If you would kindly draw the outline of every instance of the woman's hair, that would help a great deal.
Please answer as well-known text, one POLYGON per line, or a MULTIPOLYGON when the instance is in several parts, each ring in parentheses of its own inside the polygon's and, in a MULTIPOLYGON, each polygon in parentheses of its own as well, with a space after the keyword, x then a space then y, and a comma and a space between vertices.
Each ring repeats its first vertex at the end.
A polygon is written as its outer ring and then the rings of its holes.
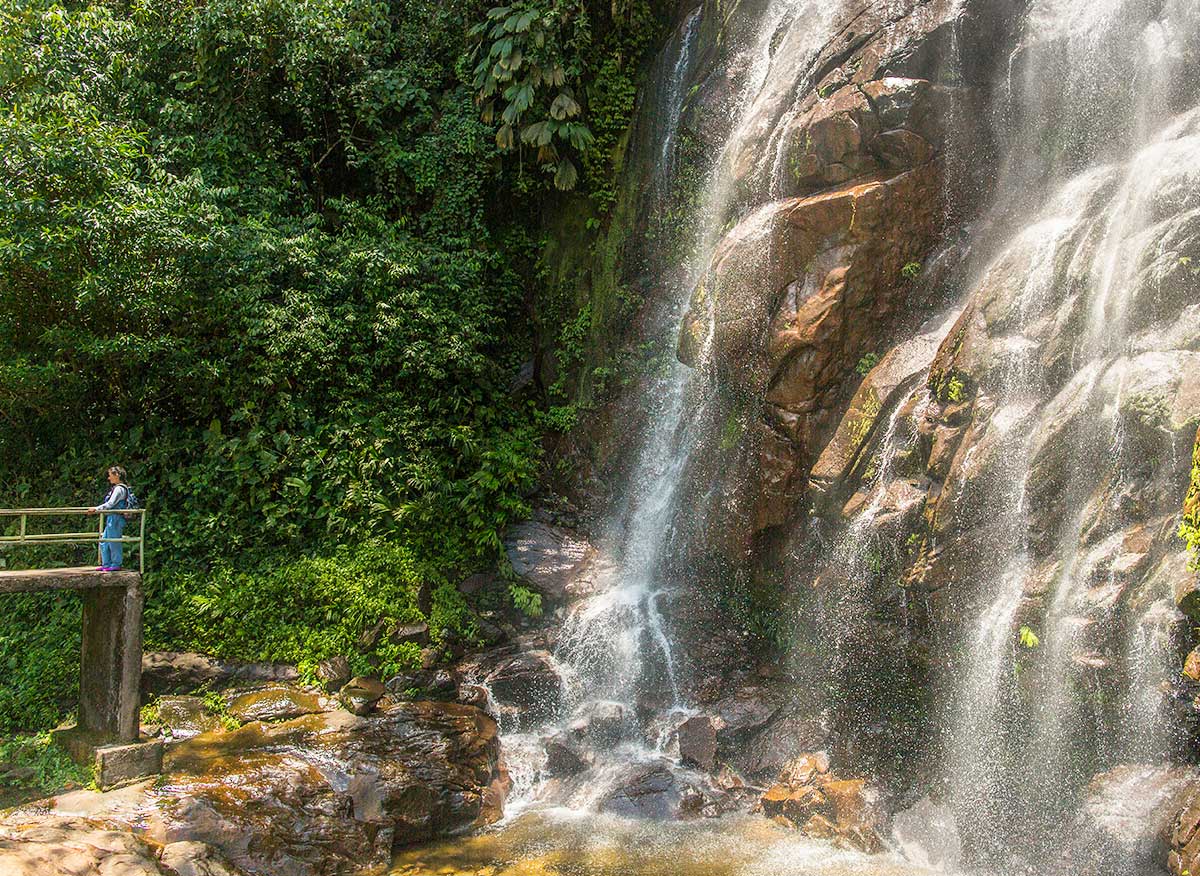
POLYGON ((108 472, 116 474, 121 482, 124 483, 127 477, 127 473, 125 469, 119 465, 109 466, 108 472))

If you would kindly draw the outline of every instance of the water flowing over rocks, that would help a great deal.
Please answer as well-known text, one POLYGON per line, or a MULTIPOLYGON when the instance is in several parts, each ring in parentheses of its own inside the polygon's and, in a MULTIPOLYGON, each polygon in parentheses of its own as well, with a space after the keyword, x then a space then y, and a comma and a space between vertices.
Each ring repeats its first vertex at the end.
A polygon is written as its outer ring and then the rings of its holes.
POLYGON ((1123 765, 1094 778, 1076 817, 1066 829, 1067 842, 1063 851, 1060 872, 1064 874, 1084 872, 1098 876, 1122 876, 1166 867, 1177 823, 1188 815, 1187 809, 1196 798, 1200 783, 1200 769, 1189 767, 1123 765))

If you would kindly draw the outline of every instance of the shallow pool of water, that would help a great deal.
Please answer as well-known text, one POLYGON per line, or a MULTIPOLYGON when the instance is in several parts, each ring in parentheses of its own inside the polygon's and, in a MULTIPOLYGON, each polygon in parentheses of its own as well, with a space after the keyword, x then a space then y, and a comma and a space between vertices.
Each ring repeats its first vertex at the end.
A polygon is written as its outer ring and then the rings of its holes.
POLYGON ((828 843, 808 839, 758 816, 745 816, 687 822, 654 822, 563 810, 535 810, 480 834, 452 839, 400 853, 395 860, 391 876, 583 876, 932 876, 944 873, 912 864, 892 854, 869 856, 839 849, 828 843))

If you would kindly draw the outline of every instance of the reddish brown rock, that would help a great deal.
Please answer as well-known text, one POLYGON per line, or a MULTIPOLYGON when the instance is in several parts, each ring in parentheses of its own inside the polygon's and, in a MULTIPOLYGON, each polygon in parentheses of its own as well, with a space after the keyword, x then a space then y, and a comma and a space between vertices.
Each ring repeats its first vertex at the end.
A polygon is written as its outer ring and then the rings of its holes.
POLYGON ((782 824, 798 828, 807 835, 834 841, 842 845, 870 853, 881 851, 883 847, 881 835, 884 819, 877 792, 862 779, 839 779, 829 771, 829 761, 825 753, 803 754, 786 765, 777 782, 764 793, 760 800, 762 813, 782 824))

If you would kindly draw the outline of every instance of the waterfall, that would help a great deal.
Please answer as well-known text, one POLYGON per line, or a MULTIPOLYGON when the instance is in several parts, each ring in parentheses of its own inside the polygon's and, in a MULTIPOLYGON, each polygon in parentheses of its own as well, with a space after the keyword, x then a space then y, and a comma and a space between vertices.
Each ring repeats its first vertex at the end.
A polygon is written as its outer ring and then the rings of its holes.
MULTIPOLYGON (((561 629, 554 655, 570 692, 562 719, 554 725, 505 736, 505 745, 519 753, 522 794, 509 802, 509 811, 518 812, 540 793, 536 775, 545 756, 529 740, 551 733, 599 702, 617 703, 629 716, 657 709, 640 732, 627 720, 625 738, 606 755, 602 751, 583 790, 561 802, 583 810, 596 804, 619 765, 662 756, 678 723, 693 713, 682 695, 670 625, 659 607, 673 588, 688 585, 673 569, 683 484, 704 436, 702 411, 713 399, 707 352, 703 350, 692 368, 672 359, 642 391, 650 410, 625 485, 599 544, 610 564, 595 593, 573 606, 561 629)), ((830 10, 824 0, 770 0, 744 30, 748 38, 727 48, 724 62, 737 85, 724 108, 731 122, 725 141, 713 160, 682 234, 691 257, 677 272, 651 320, 651 335, 663 348, 673 349, 680 319, 736 207, 732 165, 738 150, 766 112, 788 94, 808 58, 829 38, 830 10)), ((656 121, 656 191, 669 192, 677 165, 678 130, 694 68, 693 52, 704 14, 715 11, 706 4, 688 15, 654 66, 661 78, 656 121)))
POLYGON ((1127 0, 1036 0, 1028 12, 1024 37, 1014 58, 1000 125, 1011 124, 990 238, 980 244, 992 256, 969 291, 987 297, 996 342, 991 372, 982 376, 980 394, 993 411, 981 427, 993 461, 986 476, 970 486, 1000 522, 985 550, 992 558, 977 585, 975 620, 962 630, 945 778, 963 820, 990 827, 994 844, 1007 843, 1015 830, 1045 829, 1069 810, 1075 789, 1111 756, 1134 749, 1147 756, 1154 745, 1131 745, 1118 737, 1131 735, 1162 742, 1152 679, 1165 679, 1169 647, 1131 616, 1121 565, 1128 517, 1104 504, 1106 496, 1119 496, 1133 449, 1126 435, 1134 383, 1145 385, 1147 320, 1146 273, 1172 231, 1172 220, 1200 207, 1200 144, 1194 83, 1181 92, 1182 54, 1176 42, 1196 35, 1200 19, 1194 4, 1127 0), (1105 690, 1113 675, 1122 687, 1115 699, 1128 716, 1113 722, 1105 690), (1109 653, 1104 630, 1125 628, 1115 639, 1122 654, 1109 653), (1073 339, 1069 349, 1053 349, 1066 335, 1073 339), (1046 503, 1062 510, 1047 518, 1046 503))

